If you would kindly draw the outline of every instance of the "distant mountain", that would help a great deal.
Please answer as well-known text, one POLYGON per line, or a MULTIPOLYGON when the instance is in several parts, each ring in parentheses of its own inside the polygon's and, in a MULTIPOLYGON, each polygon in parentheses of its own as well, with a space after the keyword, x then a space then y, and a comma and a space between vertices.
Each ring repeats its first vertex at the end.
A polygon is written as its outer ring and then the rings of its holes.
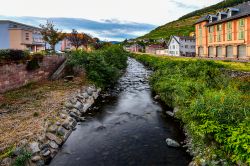
POLYGON ((39 26, 41 24, 45 24, 47 20, 53 21, 57 28, 61 29, 61 30, 69 32, 73 29, 75 29, 79 31, 79 32, 83 32, 91 34, 93 36, 98 37, 102 40, 108 40, 119 41, 123 40, 127 38, 135 38, 144 34, 145 34, 155 28, 156 26, 154 25, 142 23, 130 22, 124 22, 117 20, 107 20, 95 21, 86 19, 76 18, 52 18, 30 17, 21 17, 5 16, 1 16, 0 14, 0 20, 5 19, 19 22, 35 26, 39 26))
POLYGON ((228 7, 234 6, 238 4, 242 3, 249 0, 225 0, 221 2, 211 6, 192 12, 183 16, 177 20, 166 24, 157 28, 153 30, 149 33, 141 37, 138 38, 141 39, 158 39, 163 38, 168 40, 169 39, 171 35, 176 35, 187 36, 192 32, 194 32, 194 23, 202 16, 207 14, 216 13, 218 10, 222 10, 228 7))

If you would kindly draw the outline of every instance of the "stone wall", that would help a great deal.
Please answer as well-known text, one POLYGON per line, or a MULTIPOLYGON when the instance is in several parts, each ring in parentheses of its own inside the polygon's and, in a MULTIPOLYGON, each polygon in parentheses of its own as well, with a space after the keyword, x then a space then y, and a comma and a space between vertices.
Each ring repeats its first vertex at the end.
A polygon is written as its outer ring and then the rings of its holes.
POLYGON ((9 64, 1 65, 0 68, 0 93, 3 93, 9 90, 11 90, 26 85, 27 83, 40 81, 41 80, 46 79, 64 62, 65 58, 66 57, 58 56, 46 56, 40 64, 40 68, 32 71, 27 71, 26 69, 27 63, 13 64, 9 64))

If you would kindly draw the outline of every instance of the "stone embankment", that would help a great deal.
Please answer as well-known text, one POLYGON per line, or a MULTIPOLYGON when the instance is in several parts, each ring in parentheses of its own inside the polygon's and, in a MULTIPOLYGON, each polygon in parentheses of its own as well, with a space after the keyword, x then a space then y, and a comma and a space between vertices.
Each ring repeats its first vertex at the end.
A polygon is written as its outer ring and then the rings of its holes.
POLYGON ((49 163, 55 156, 60 148, 70 135, 76 128, 77 123, 85 120, 84 116, 88 111, 88 110, 94 103, 95 99, 97 99, 101 90, 93 86, 88 86, 90 87, 85 87, 75 93, 71 95, 65 104, 64 108, 58 113, 58 117, 56 117, 45 124, 46 131, 40 136, 37 140, 30 143, 24 141, 21 147, 17 147, 13 152, 12 159, 11 157, 3 159, 0 165, 12 165, 18 156, 20 156, 22 150, 24 149, 31 153, 31 157, 27 164, 28 165, 37 165, 41 166, 49 163))

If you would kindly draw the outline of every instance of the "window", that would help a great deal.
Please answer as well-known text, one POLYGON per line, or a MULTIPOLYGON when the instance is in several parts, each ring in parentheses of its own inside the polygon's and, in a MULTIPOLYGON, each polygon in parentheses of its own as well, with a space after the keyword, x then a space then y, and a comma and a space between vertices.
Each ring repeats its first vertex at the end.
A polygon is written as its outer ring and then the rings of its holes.
POLYGON ((25 33, 25 39, 28 40, 29 40, 29 33, 25 33))
POLYGON ((221 34, 222 28, 222 24, 218 24, 220 25, 217 25, 217 42, 220 42, 222 38, 222 32, 221 34))
POLYGON ((245 36, 244 30, 240 30, 242 31, 239 31, 239 37, 237 37, 241 40, 242 40, 246 37, 245 36))
POLYGON ((220 25, 217 25, 217 31, 221 31, 222 29, 222 24, 218 24, 220 25))
POLYGON ((243 40, 245 37, 245 33, 244 28, 245 24, 244 19, 240 19, 239 22, 239 29, 238 38, 239 40, 243 40))
POLYGON ((199 36, 199 44, 202 45, 202 28, 200 24, 199 26, 199 30, 198 28, 199 36))
POLYGON ((228 22, 226 25, 227 29, 227 40, 230 41, 232 40, 232 22, 228 22))
POLYGON ((178 55, 178 51, 176 51, 176 55, 178 55))
POLYGON ((218 32, 217 35, 217 42, 221 42, 221 32, 218 32))
POLYGON ((212 26, 210 27, 209 28, 209 33, 213 33, 214 31, 214 27, 212 26))
POLYGON ((243 27, 245 24, 244 23, 244 19, 240 19, 239 22, 239 26, 243 27))
POLYGON ((175 49, 175 45, 173 45, 173 49, 175 49))
POLYGON ((188 48, 188 45, 185 45, 185 48, 188 48))
POLYGON ((209 28, 209 43, 212 43, 213 41, 213 37, 214 27, 212 26, 210 27, 209 28))
POLYGON ((192 49, 195 49, 195 46, 191 46, 192 49))

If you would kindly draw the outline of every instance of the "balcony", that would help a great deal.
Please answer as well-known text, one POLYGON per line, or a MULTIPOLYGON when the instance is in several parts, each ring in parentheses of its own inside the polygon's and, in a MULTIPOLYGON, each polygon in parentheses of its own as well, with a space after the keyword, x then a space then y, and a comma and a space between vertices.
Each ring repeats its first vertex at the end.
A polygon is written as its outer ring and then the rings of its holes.
POLYGON ((32 44, 37 45, 44 45, 45 43, 43 39, 41 38, 33 38, 32 44))

